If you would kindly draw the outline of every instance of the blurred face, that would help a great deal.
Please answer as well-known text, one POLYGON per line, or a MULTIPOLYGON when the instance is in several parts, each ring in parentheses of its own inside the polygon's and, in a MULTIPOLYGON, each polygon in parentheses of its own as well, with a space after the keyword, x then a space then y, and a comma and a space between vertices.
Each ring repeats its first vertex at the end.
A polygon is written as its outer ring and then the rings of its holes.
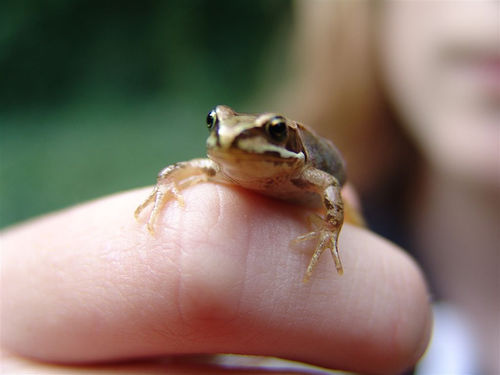
POLYGON ((383 4, 381 18, 381 54, 383 70, 389 93, 408 129, 432 164, 441 173, 453 175, 469 182, 500 186, 500 180, 500 6, 498 1, 479 1, 388 1, 383 4))

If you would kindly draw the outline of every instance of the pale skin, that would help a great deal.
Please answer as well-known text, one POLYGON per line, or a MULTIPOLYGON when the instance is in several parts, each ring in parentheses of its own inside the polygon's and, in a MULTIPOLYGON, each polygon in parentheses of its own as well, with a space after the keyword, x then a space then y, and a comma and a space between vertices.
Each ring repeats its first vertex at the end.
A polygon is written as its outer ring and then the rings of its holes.
MULTIPOLYGON (((319 262, 309 283, 303 285, 301 278, 309 257, 308 249, 290 249, 288 240, 307 231, 304 209, 239 188, 203 182, 184 191, 185 209, 174 202, 167 205, 158 217, 156 230, 153 236, 130 214, 148 190, 122 193, 34 220, 1 232, 2 264, 2 345, 9 354, 2 363, 5 369, 14 368, 49 374, 66 373, 180 373, 185 374, 224 373, 186 359, 180 363, 160 362, 157 358, 172 358, 176 354, 213 353, 236 353, 283 357, 321 366, 370 373, 396 373, 414 364, 427 346, 431 320, 427 288, 418 266, 400 249, 365 229, 345 224, 340 241, 346 273, 341 277, 332 271, 332 259, 319 262), (138 358, 152 358, 139 363, 116 365, 117 361, 124 361, 138 358), (84 368, 80 365, 95 362, 115 364, 84 368), (49 363, 66 363, 63 367, 55 367, 22 357, 49 363)), ((225 373, 245 373, 231 370, 225 373)))
POLYGON ((498 1, 474 1, 408 2, 386 1, 383 6, 380 35, 382 64, 392 105, 399 110, 405 129, 424 154, 428 164, 423 172, 418 193, 411 213, 415 242, 432 274, 442 298, 460 311, 467 327, 471 329, 475 350, 469 357, 476 361, 476 373, 500 374, 499 348, 500 344, 500 300, 498 291, 500 263, 499 249, 500 205, 500 94, 499 5, 498 1))

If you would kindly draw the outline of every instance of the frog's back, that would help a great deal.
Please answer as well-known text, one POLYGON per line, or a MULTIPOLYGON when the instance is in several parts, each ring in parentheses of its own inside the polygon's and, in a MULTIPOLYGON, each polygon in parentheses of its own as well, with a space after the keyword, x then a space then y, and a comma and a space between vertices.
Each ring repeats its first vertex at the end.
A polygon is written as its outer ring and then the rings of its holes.
POLYGON ((299 123, 298 126, 306 156, 307 164, 333 175, 342 186, 346 182, 345 163, 339 151, 332 142, 314 133, 299 123))

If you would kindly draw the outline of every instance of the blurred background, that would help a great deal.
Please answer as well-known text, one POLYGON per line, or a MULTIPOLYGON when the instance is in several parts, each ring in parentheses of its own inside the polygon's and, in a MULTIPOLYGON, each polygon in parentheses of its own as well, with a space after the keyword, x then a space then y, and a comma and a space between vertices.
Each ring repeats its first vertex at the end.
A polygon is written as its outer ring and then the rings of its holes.
POLYGON ((286 74, 286 43, 291 27, 291 1, 266 1, 198 0, 188 1, 70 1, 54 0, 43 4, 31 1, 2 1, 0 9, 0 227, 76 203, 119 191, 154 183, 157 172, 171 162, 205 156, 206 113, 217 104, 226 104, 243 111, 264 111, 253 104, 266 87, 273 84, 266 77, 281 81, 286 74))

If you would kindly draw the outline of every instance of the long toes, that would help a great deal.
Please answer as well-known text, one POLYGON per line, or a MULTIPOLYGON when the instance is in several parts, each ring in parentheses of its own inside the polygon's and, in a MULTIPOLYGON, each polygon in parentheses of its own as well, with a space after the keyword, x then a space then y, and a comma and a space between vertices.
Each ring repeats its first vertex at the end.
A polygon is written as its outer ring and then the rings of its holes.
POLYGON ((343 267, 340 256, 338 251, 336 242, 335 241, 332 245, 331 252, 335 265, 336 269, 338 274, 341 275, 343 274, 343 267))
POLYGON ((318 261, 321 255, 326 249, 328 245, 330 233, 323 231, 318 233, 319 237, 316 247, 306 271, 303 281, 307 281, 311 276, 313 272, 314 268, 318 261))
POLYGON ((298 236, 291 241, 292 244, 298 244, 302 242, 310 240, 315 238, 319 235, 318 234, 317 232, 311 232, 306 234, 298 236))

